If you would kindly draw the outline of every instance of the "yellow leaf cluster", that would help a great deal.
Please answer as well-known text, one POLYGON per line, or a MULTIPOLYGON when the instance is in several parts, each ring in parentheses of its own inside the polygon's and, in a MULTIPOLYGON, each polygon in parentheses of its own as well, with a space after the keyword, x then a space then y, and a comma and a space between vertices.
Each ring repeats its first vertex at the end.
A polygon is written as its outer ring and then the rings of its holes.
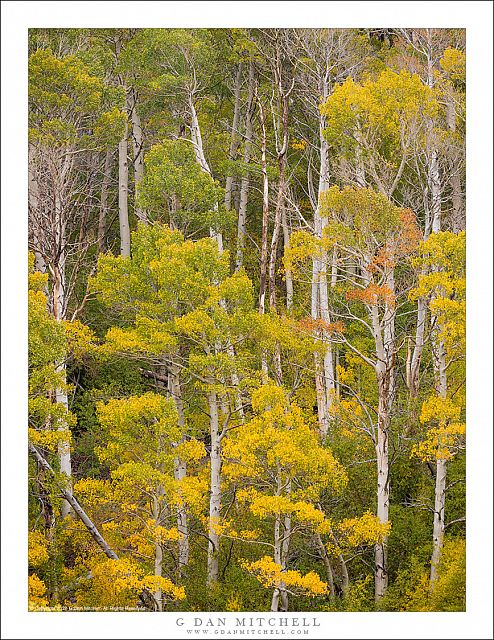
POLYGON ((28 559, 29 565, 36 568, 49 560, 48 548, 48 541, 42 533, 38 531, 30 531, 28 537, 28 559))
POLYGON ((45 584, 36 574, 33 574, 28 577, 28 604, 30 612, 41 608, 42 609, 48 607, 48 599, 46 598, 47 590, 45 584))
POLYGON ((337 529, 344 539, 346 545, 352 548, 363 546, 368 546, 380 543, 389 535, 391 528, 391 522, 382 522, 373 514, 368 510, 360 517, 344 520, 337 525, 337 529))
POLYGON ((304 575, 297 571, 293 570, 285 570, 270 557, 266 556, 255 562, 250 562, 244 561, 242 564, 243 568, 255 576, 262 585, 267 588, 285 588, 294 593, 314 596, 325 595, 327 592, 327 584, 321 580, 317 574, 312 571, 304 575))

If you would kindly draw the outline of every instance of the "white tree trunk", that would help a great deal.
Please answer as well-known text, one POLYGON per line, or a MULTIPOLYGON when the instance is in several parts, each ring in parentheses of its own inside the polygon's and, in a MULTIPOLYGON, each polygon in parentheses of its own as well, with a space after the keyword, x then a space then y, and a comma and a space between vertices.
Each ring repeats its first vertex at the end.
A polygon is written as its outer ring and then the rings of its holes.
MULTIPOLYGON (((450 180, 452 209, 451 216, 451 227, 453 232, 458 233, 465 229, 465 209, 461 177, 462 169, 462 165, 458 163, 459 158, 457 158, 455 163, 453 160, 450 167, 450 180)), ((456 113, 453 96, 447 96, 447 125, 449 130, 454 133, 456 130, 456 113)))
POLYGON ((235 271, 238 271, 243 264, 244 256, 247 215, 247 208, 249 188, 249 177, 246 171, 250 161, 253 131, 252 116, 253 118, 254 92, 254 67, 251 60, 249 68, 249 78, 248 101, 245 120, 245 134, 243 158, 243 173, 240 186, 240 193, 238 219, 237 238, 237 245, 235 271))
POLYGON ((268 245, 269 206, 269 184, 267 170, 267 161, 266 157, 267 147, 267 138, 264 113, 262 102, 258 100, 261 123, 261 167, 263 182, 262 219, 261 254, 260 267, 259 309, 260 314, 265 314, 265 302, 267 279, 268 245))
MULTIPOLYGON (((434 508, 433 533, 433 550, 431 558, 430 583, 430 590, 433 590, 437 578, 438 566, 441 556, 443 545, 445 525, 445 510, 447 467, 447 460, 439 458, 436 461, 436 474, 434 508)), ((437 319, 433 316, 430 321, 434 328, 432 332, 432 350, 433 360, 436 382, 436 390, 440 398, 447 398, 447 376, 446 353, 444 344, 438 336, 437 319)))
POLYGON ((35 270, 45 274, 46 268, 46 263, 42 254, 39 250, 41 246, 39 235, 40 231, 39 226, 40 207, 39 188, 34 165, 35 159, 35 151, 33 145, 30 143, 28 153, 28 207, 30 215, 30 225, 33 236, 33 240, 35 260, 35 270))
MULTIPOLYGON (((155 541, 154 576, 162 577, 163 553, 160 539, 158 537, 155 541)), ((157 526, 160 524, 160 510, 158 496, 153 496, 153 518, 157 526)), ((157 611, 163 611, 163 601, 161 589, 157 589, 153 594, 156 602, 157 611)))
POLYGON ((439 458, 436 462, 435 502, 434 509, 433 536, 433 550, 431 558, 430 581, 430 589, 433 590, 438 573, 438 567, 443 546, 445 525, 444 517, 445 513, 446 482, 447 476, 447 461, 439 458))
POLYGON ((119 217, 120 239, 120 254, 125 257, 130 257, 130 232, 128 210, 128 125, 126 124, 124 135, 118 146, 119 158, 119 170, 118 193, 119 217))
POLYGON ((427 313, 427 300, 421 296, 417 302, 417 322, 416 326, 414 347, 407 365, 407 373, 406 371, 407 385, 411 397, 416 398, 419 390, 420 376, 420 367, 425 341, 425 332, 427 313))
POLYGON ((95 541, 100 547, 108 558, 118 560, 118 556, 109 546, 100 533, 97 528, 85 512, 72 493, 65 485, 65 483, 61 483, 57 478, 54 471, 51 467, 47 460, 43 457, 35 446, 29 443, 29 450, 35 458, 40 466, 50 473, 65 499, 70 505, 76 514, 81 520, 95 541))
MULTIPOLYGON (((293 307, 293 297, 294 295, 293 280, 290 268, 285 268, 285 275, 286 297, 286 309, 290 312, 293 307)), ((283 206, 282 215, 282 220, 283 238, 284 250, 285 252, 289 249, 290 235, 290 231, 288 223, 287 216, 286 208, 283 206)))
MULTIPOLYGON (((377 468, 377 517, 382 524, 389 520, 389 454, 388 445, 389 423, 389 402, 387 384, 383 376, 378 382, 379 386, 378 425, 378 434, 376 446, 377 468)), ((376 601, 383 597, 388 584, 387 561, 387 540, 383 540, 383 542, 375 545, 375 597, 376 601)))
MULTIPOLYGON (((184 567, 188 565, 189 559, 189 537, 187 511, 185 505, 181 505, 177 511, 177 528, 181 536, 178 542, 178 575, 180 576, 184 567)), ((185 428, 185 424, 184 411, 179 373, 179 367, 172 362, 169 367, 169 390, 176 406, 178 417, 178 424, 183 434, 185 428)), ((174 476, 175 480, 180 481, 187 476, 187 464, 178 457, 174 458, 174 476)))
MULTIPOLYGON (((191 137, 197 161, 203 171, 212 177, 212 173, 205 157, 200 126, 192 96, 190 94, 189 99, 189 106, 191 118, 191 137)), ((210 236, 216 240, 219 252, 222 253, 223 249, 223 240, 221 232, 217 231, 216 229, 210 228, 210 236)), ((216 202, 215 210, 218 210, 218 205, 216 202)))
POLYGON ((216 393, 212 392, 208 394, 208 400, 210 415, 210 430, 211 442, 210 465, 210 493, 209 516, 209 525, 208 538, 209 536, 207 567, 207 585, 211 586, 218 581, 219 573, 219 537, 216 526, 220 521, 221 497, 221 440, 219 428, 218 403, 216 393))
MULTIPOLYGON (((143 133, 140 118, 137 107, 137 96, 135 90, 132 93, 131 117, 132 129, 133 157, 134 175, 134 196, 137 197, 138 187, 144 177, 143 144, 143 133)), ((135 214, 139 221, 146 223, 148 222, 146 211, 140 208, 135 199, 135 214)))
MULTIPOLYGON (((229 153, 229 158, 232 162, 236 160, 238 147, 238 133, 240 114, 240 102, 242 79, 243 64, 240 62, 238 66, 236 77, 234 95, 234 113, 233 117, 231 139, 229 153)), ((228 175, 226 178, 225 189, 225 207, 229 212, 232 207, 232 191, 234 179, 232 175, 228 175)))
MULTIPOLYGON (((316 393, 318 405, 319 428, 322 436, 326 437, 329 429, 330 415, 330 410, 333 399, 335 386, 335 377, 331 340, 328 332, 322 329, 320 335, 325 347, 322 364, 320 354, 315 354, 316 393)), ((330 319, 327 276, 326 271, 327 255, 313 256, 312 265, 311 312, 312 318, 316 320, 320 318, 329 324, 330 319)), ((322 239, 326 221, 321 214, 322 195, 329 187, 329 147, 324 135, 325 122, 323 117, 320 117, 319 124, 320 146, 320 162, 317 206, 314 212, 314 233, 317 239, 322 239)), ((325 84, 325 96, 329 92, 325 84)))
MULTIPOLYGON (((55 223, 56 245, 59 249, 58 261, 53 266, 52 306, 54 318, 60 323, 65 319, 67 307, 65 273, 65 253, 66 235, 60 195, 61 191, 57 188, 55 194, 55 223)), ((70 440, 61 440, 58 445, 58 450, 60 466, 60 471, 66 479, 67 488, 70 492, 72 482, 70 440)), ((58 388, 55 392, 55 402, 62 404, 66 411, 68 411, 68 398, 65 388, 58 388)), ((61 509, 62 517, 68 516, 71 512, 71 507, 69 501, 63 500, 61 509)), ((65 361, 57 364, 57 372, 62 373, 63 383, 66 383, 66 368, 65 361)), ((65 420, 60 419, 58 426, 59 431, 67 431, 69 427, 65 420)))

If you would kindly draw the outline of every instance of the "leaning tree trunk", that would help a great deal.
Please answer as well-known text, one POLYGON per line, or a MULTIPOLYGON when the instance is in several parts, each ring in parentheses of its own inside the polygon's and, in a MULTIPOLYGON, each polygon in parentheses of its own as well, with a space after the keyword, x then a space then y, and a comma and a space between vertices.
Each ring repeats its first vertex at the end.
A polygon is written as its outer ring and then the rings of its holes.
POLYGON ((110 547, 97 528, 83 509, 70 490, 66 487, 64 483, 60 481, 48 462, 34 445, 29 442, 29 450, 36 460, 39 465, 53 477, 58 488, 73 510, 83 523, 92 537, 108 558, 118 560, 118 556, 110 547))
MULTIPOLYGON (((212 177, 212 173, 205 156, 199 122, 192 95, 189 95, 189 107, 191 119, 191 138, 196 158, 197 161, 203 171, 212 177)), ((220 253, 223 251, 223 238, 221 232, 211 227, 210 230, 210 236, 215 239, 220 253)), ((218 202, 215 205, 215 210, 218 210, 218 202)))

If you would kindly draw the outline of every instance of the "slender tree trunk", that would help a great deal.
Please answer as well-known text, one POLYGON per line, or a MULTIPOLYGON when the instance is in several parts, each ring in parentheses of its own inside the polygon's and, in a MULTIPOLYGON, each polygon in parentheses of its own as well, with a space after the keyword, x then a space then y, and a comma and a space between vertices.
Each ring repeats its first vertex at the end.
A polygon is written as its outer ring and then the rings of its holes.
MULTIPOLYGON (((395 358, 395 308, 391 301, 386 303, 382 319, 380 319, 377 304, 368 305, 377 358, 375 368, 378 390, 377 439, 375 443, 377 467, 377 516, 380 522, 384 524, 389 520, 389 438, 390 416, 394 396, 395 358)), ((388 583, 387 546, 387 537, 382 542, 375 545, 375 597, 376 603, 384 596, 388 583)), ((394 294, 394 272, 390 269, 385 275, 385 283, 394 294)), ((364 278, 369 284, 373 281, 366 265, 362 265, 362 271, 364 278)))
POLYGON ((265 117, 261 100, 258 101, 261 123, 261 168, 263 180, 263 198, 262 221, 261 253, 260 266, 259 313, 265 313, 265 301, 267 282, 268 244, 269 208, 269 185, 267 171, 267 162, 266 158, 267 146, 267 139, 265 117))
POLYGON ((355 138, 357 142, 356 149, 356 165, 355 169, 356 175, 355 174, 357 186, 361 188, 365 188, 367 184, 366 180, 366 176, 365 167, 362 156, 361 134, 361 130, 358 124, 355 134, 355 138))
POLYGON ((427 313, 427 300, 421 296, 417 302, 417 320, 414 347, 407 365, 406 380, 407 378, 407 386, 411 397, 416 398, 419 390, 420 376, 420 367, 425 341, 425 333, 427 313))
POLYGON ((46 263, 44 258, 39 249, 41 245, 39 236, 40 230, 39 226, 40 206, 39 187, 34 166, 35 158, 35 153, 34 146, 30 143, 28 153, 28 207, 31 220, 30 225, 33 236, 33 240, 35 260, 35 270, 45 274, 46 268, 46 263))
POLYGON ((334 576, 332 568, 330 559, 328 553, 319 533, 315 533, 315 538, 321 559, 322 559, 325 567, 327 580, 329 587, 330 595, 333 599, 335 597, 334 576))
MULTIPOLYGON (((188 521, 186 508, 184 503, 177 508, 177 527, 180 537, 178 543, 178 575, 181 576, 184 567, 188 565, 189 559, 189 540, 188 521)), ((178 416, 178 424, 182 432, 184 432, 185 426, 185 420, 181 385, 179 373, 179 368, 172 362, 169 367, 169 391, 174 401, 178 416)), ((187 473, 187 467, 186 462, 182 461, 178 456, 174 460, 174 478, 179 482, 185 478, 187 473)), ((183 442, 186 436, 180 441, 183 442)))
MULTIPOLYGON (((163 552, 159 535, 155 541, 154 575, 158 577, 162 577, 163 552)), ((158 496, 156 494, 153 498, 153 518, 157 526, 160 524, 160 509, 158 496)), ((156 602, 157 611, 163 611, 163 601, 161 589, 157 589, 153 594, 156 602)))
POLYGON ((446 483, 447 475, 447 461, 444 459, 437 459, 436 464, 435 501, 434 512, 433 535, 433 550, 431 558, 430 581, 430 591, 434 588, 438 573, 438 567, 443 547, 445 524, 444 518, 445 512, 446 483))
POLYGON ((146 211, 140 208, 137 203, 137 194, 139 185, 144 177, 143 144, 143 134, 141 122, 137 106, 138 104, 136 91, 132 90, 132 97, 131 113, 132 133, 133 158, 134 176, 134 192, 135 202, 134 207, 136 216, 140 222, 148 223, 146 211))
POLYGON ((119 210, 120 246, 120 254, 125 257, 130 257, 130 231, 128 209, 128 183, 129 179, 128 170, 128 125, 126 124, 125 129, 125 133, 118 146, 119 162, 118 200, 119 210))
MULTIPOLYGON (((291 538, 291 532, 292 524, 290 515, 285 515, 283 519, 283 537, 281 551, 281 562, 283 570, 286 571, 288 563, 289 550, 291 538)), ((289 606, 288 601, 288 594, 286 589, 281 588, 281 611, 288 611, 289 606)), ((291 489, 291 480, 286 489, 287 496, 290 497, 291 489)))
MULTIPOLYGON (((377 517, 382 524, 389 520, 389 447, 388 443, 389 427, 389 405, 388 388, 389 382, 384 374, 378 379, 379 391, 378 416, 376 452, 377 462, 377 517)), ((383 597, 388 585, 387 558, 387 539, 375 545, 375 597, 376 601, 383 597)))
POLYGON ((103 177, 101 189, 101 195, 99 216, 98 225, 98 244, 99 252, 104 252, 106 248, 105 238, 106 236, 106 229, 108 210, 108 203, 109 189, 111 178, 111 168, 113 156, 113 150, 109 148, 106 152, 103 177))
MULTIPOLYGON (((274 529, 274 549, 273 556, 274 562, 281 566, 282 562, 281 555, 282 540, 281 531, 281 516, 276 514, 274 529)), ((271 611, 276 612, 279 610, 280 588, 276 587, 273 592, 271 606, 271 611)))
MULTIPOLYGON (((293 281, 291 270, 289 268, 285 268, 286 303, 286 308, 289 313, 293 307, 293 298, 294 294, 293 281)), ((282 214, 282 223, 283 235, 284 253, 289 249, 290 237, 290 231, 287 218, 287 214, 286 207, 283 207, 282 214)))
POLYGON ((210 457, 210 494, 209 517, 209 535, 207 570, 207 582, 208 586, 212 586, 218 581, 219 571, 219 538, 217 527, 220 521, 221 497, 221 438, 219 428, 218 403, 216 393, 212 392, 208 394, 210 417, 211 450, 210 457))
POLYGON ((41 467, 53 477, 58 488, 64 497, 76 514, 81 520, 95 541, 100 547, 108 558, 118 560, 118 556, 109 546, 94 524, 85 512, 71 492, 64 484, 58 480, 55 473, 46 459, 41 454, 35 446, 29 443, 29 450, 41 467))
POLYGON ((235 270, 238 271, 243 264, 244 256, 247 215, 247 208, 249 188, 249 178, 247 170, 250 161, 253 130, 252 122, 254 101, 254 66, 251 60, 249 64, 249 78, 248 99, 245 122, 245 134, 243 158, 243 164, 244 164, 240 186, 240 192, 238 218, 236 259, 235 270))
MULTIPOLYGON (((195 153, 196 159, 202 170, 207 173, 212 177, 212 173, 205 156, 204 151, 201 132, 196 110, 194 104, 193 97, 189 94, 189 107, 191 118, 191 137, 195 153)), ((222 233, 216 229, 210 228, 210 236, 216 240, 219 252, 222 253, 223 249, 223 242, 222 233)), ((218 210, 218 205, 216 202, 215 210, 218 210)))
MULTIPOLYGON (((59 249, 58 259, 53 267, 52 305, 54 318, 61 323, 65 318, 67 305, 66 294, 65 267, 65 256, 66 234, 61 201, 61 185, 55 189, 55 200, 54 205, 55 209, 56 245, 59 249)), ((70 440, 61 440, 58 445, 60 471, 66 479, 68 489, 71 490, 71 482, 72 476, 70 444, 70 440)), ((68 411, 68 399, 66 389, 62 387, 55 390, 55 400, 64 406, 65 410, 68 411)), ((70 516, 71 510, 70 502, 64 500, 61 509, 62 517, 70 516)), ((62 374, 64 384, 66 381, 66 366, 64 361, 57 364, 57 372, 62 374)), ((65 420, 60 419, 58 426, 59 431, 67 431, 69 427, 65 420)))
MULTIPOLYGON (((436 473, 433 530, 433 550, 431 559, 430 582, 430 590, 433 591, 438 573, 438 567, 442 552, 445 526, 445 510, 447 467, 447 460, 438 457, 436 461, 436 473)), ((439 397, 443 398, 447 398, 447 382, 446 353, 444 344, 438 335, 437 318, 431 317, 431 323, 434 328, 432 334, 432 348, 433 360, 436 382, 436 390, 439 397)))
MULTIPOLYGON (((316 392, 318 407, 319 428, 322 438, 326 437, 329 429, 330 415, 330 410, 333 399, 335 386, 335 378, 331 339, 329 333, 323 329, 317 330, 325 348, 322 356, 318 353, 314 354, 315 362, 316 392)), ((314 320, 321 319, 328 323, 330 322, 327 276, 326 272, 327 254, 313 256, 312 263, 311 314, 314 320)), ((321 213, 322 195, 329 187, 329 146, 324 136, 325 120, 321 117, 319 123, 320 147, 320 160, 318 194, 317 206, 314 212, 314 233, 317 239, 322 239, 326 222, 321 213)), ((328 88, 327 83, 323 85, 324 95, 328 95, 328 88)))
MULTIPOLYGON (((461 175, 461 169, 458 165, 458 158, 457 161, 452 163, 450 169, 450 180, 452 208, 451 219, 451 228, 454 233, 458 233, 465 229, 465 208, 463 194, 461 175)), ((456 132, 456 115, 453 97, 447 96, 447 124, 448 128, 452 133, 456 132)))
MULTIPOLYGON (((229 158, 232 163, 236 160, 238 148, 238 133, 240 114, 240 103, 243 68, 243 64, 240 62, 238 66, 235 83, 234 98, 234 112, 232 126, 232 130, 229 153, 229 158)), ((225 207, 229 212, 232 207, 232 191, 234 182, 234 178, 231 174, 226 177, 225 192, 225 207)))

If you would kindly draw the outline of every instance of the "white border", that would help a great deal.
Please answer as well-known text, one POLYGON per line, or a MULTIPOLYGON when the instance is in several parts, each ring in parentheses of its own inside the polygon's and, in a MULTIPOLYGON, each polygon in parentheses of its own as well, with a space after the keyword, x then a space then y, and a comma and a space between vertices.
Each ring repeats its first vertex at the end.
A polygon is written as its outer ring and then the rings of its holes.
POLYGON ((492 638, 492 596, 492 320, 492 2, 128 2, 3 2, 2 7, 2 334, 2 521, 3 525, 2 546, 2 638, 163 638, 186 637, 174 623, 175 613, 157 617, 152 614, 110 613, 26 613, 26 435, 27 306, 26 302, 27 168, 27 27, 142 27, 197 26, 334 27, 409 26, 465 27, 467 31, 468 63, 468 153, 467 169, 468 271, 468 485, 468 613, 443 613, 415 614, 343 613, 317 614, 326 624, 308 637, 349 638, 492 638))

